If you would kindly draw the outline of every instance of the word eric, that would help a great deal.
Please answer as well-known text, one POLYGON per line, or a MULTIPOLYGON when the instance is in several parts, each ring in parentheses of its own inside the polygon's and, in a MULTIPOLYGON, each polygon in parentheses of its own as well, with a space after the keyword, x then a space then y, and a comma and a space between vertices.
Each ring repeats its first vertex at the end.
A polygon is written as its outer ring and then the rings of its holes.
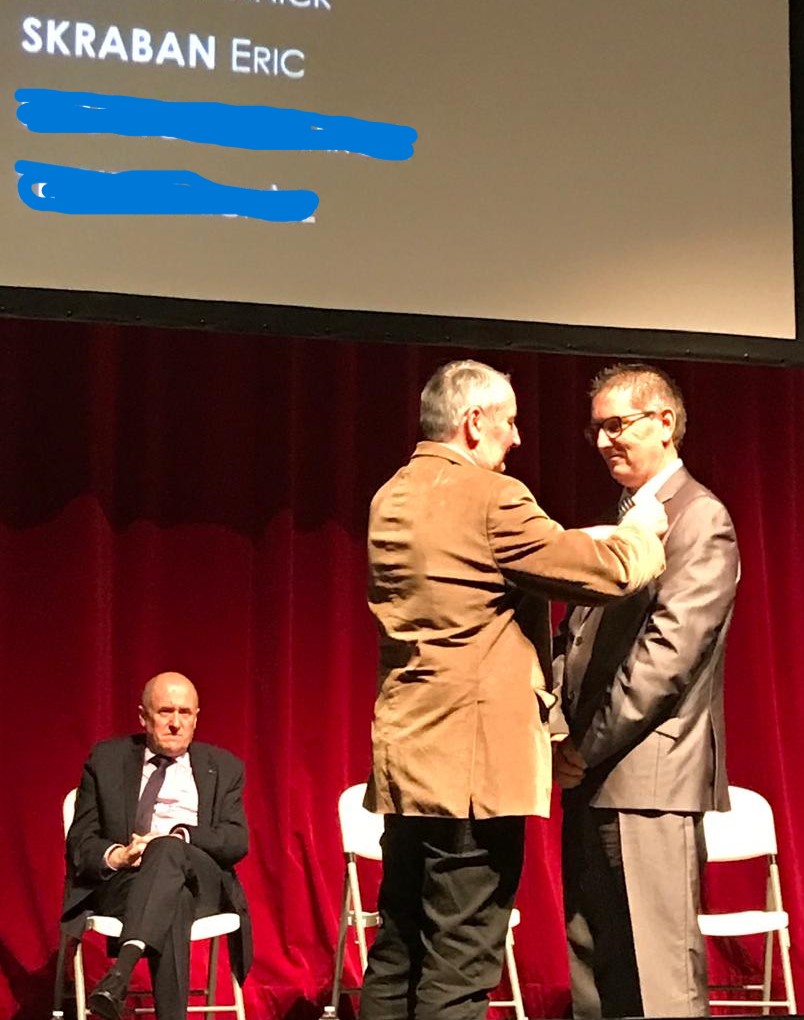
MULTIPOLYGON (((115 24, 99 30, 92 23, 29 17, 22 22, 23 39, 21 44, 24 51, 31 54, 44 54, 103 61, 111 59, 138 64, 170 65, 182 68, 215 70, 217 61, 217 38, 213 35, 204 37, 192 32, 180 34, 170 30, 156 37, 148 29, 136 27, 125 33, 115 24)), ((282 49, 256 44, 246 38, 232 38, 230 46, 230 65, 233 72, 261 74, 298 79, 304 76, 305 53, 297 48, 282 49)))

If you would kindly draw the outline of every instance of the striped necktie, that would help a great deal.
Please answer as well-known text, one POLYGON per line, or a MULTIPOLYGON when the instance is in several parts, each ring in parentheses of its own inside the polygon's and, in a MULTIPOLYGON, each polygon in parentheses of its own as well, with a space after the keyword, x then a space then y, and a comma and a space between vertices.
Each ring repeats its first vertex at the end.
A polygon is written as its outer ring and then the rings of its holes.
POLYGON ((625 515, 635 504, 634 496, 626 491, 624 491, 620 498, 617 508, 617 520, 619 524, 625 515))

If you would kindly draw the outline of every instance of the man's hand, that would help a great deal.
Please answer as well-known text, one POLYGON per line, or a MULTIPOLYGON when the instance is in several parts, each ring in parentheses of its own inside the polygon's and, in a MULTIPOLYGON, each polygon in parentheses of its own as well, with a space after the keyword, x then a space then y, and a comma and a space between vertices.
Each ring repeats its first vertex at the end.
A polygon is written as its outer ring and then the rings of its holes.
POLYGON ((655 497, 647 496, 641 499, 637 499, 634 504, 624 515, 621 523, 636 524, 654 533, 660 537, 667 531, 668 523, 664 507, 655 497))
POLYGON ((553 744, 553 762, 554 778, 560 789, 570 789, 578 786, 583 779, 586 771, 586 764, 570 739, 566 737, 563 741, 553 744))
POLYGON ((130 843, 125 846, 116 846, 108 855, 108 863, 111 868, 118 870, 139 866, 141 856, 148 842, 146 838, 133 833, 130 843))
POLYGON ((164 834, 153 831, 142 835, 134 833, 128 845, 115 847, 108 855, 108 865, 115 870, 138 867, 141 862, 142 855, 147 845, 154 839, 164 834))

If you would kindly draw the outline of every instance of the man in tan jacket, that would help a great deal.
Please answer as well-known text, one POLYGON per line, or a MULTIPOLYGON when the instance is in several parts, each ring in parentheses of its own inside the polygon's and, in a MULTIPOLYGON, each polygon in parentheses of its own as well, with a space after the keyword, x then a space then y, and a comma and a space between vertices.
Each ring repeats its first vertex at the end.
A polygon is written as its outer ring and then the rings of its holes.
POLYGON ((383 842, 382 923, 370 955, 361 1002, 361 1020, 475 1020, 485 1015, 488 992, 499 982, 508 922, 522 867, 525 816, 548 814, 551 782, 550 741, 545 712, 552 699, 544 678, 550 662, 548 596, 594 605, 633 592, 657 576, 665 565, 659 534, 667 525, 661 507, 653 500, 633 509, 607 538, 599 540, 581 531, 565 531, 547 516, 524 485, 504 475, 506 454, 520 442, 516 424, 516 399, 507 377, 476 361, 449 363, 435 373, 422 392, 421 424, 426 440, 418 445, 410 462, 379 490, 372 503, 369 522, 370 604, 380 631, 379 689, 373 728, 373 768, 365 806, 387 815, 383 842))

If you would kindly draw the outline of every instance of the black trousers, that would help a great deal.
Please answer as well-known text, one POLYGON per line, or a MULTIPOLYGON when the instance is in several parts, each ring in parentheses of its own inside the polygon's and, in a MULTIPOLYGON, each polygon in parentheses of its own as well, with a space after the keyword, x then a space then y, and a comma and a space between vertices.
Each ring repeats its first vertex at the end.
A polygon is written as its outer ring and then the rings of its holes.
POLYGON ((93 896, 93 910, 122 919, 123 925, 120 941, 139 940, 145 942, 158 1020, 185 1020, 189 979, 189 934, 194 919, 217 913, 221 909, 222 891, 222 874, 218 865, 203 851, 176 838, 166 837, 153 840, 143 854, 140 867, 116 872, 96 890, 93 896))
POLYGON ((510 916, 523 865, 525 818, 511 817, 479 820, 388 815, 382 841, 384 869, 378 904, 382 922, 370 952, 361 998, 360 1020, 479 1020, 485 1016, 489 992, 499 983, 510 916))

